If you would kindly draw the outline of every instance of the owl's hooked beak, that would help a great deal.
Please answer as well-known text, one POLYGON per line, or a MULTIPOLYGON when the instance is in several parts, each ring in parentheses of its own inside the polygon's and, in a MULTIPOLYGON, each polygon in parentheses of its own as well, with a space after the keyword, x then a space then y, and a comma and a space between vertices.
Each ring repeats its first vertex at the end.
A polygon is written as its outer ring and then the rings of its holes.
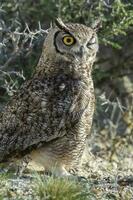
POLYGON ((82 59, 83 57, 84 56, 86 51, 85 52, 85 47, 83 46, 81 46, 79 51, 79 55, 82 59))
POLYGON ((85 61, 86 59, 86 50, 84 46, 81 46, 79 50, 80 51, 75 52, 75 54, 77 58, 77 60, 80 60, 85 61))

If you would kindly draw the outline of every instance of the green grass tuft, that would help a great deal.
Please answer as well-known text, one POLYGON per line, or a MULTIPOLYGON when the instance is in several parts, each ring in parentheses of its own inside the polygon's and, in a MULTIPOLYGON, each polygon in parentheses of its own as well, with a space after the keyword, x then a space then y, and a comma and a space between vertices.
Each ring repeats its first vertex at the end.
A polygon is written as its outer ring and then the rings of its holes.
POLYGON ((37 178, 35 182, 35 189, 36 195, 40 198, 38 199, 55 200, 93 200, 91 199, 95 200, 96 199, 94 195, 91 192, 87 191, 86 187, 82 186, 84 185, 74 180, 70 180, 65 178, 54 178, 53 176, 51 177, 45 178, 38 175, 37 174, 37 178))

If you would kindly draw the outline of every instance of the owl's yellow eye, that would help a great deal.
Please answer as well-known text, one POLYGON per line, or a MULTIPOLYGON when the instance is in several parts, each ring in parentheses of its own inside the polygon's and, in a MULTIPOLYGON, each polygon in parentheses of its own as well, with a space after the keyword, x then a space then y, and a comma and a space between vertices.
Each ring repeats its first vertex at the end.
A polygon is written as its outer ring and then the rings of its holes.
POLYGON ((75 41, 74 37, 70 36, 64 36, 63 39, 63 43, 68 46, 70 46, 74 44, 75 42, 75 41))

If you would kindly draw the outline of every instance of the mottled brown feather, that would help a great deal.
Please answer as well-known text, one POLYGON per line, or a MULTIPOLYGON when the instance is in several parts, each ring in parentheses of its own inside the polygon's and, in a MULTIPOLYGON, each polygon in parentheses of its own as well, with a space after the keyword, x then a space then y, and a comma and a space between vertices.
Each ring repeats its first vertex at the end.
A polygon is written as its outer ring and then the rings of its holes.
MULTIPOLYGON (((94 48, 90 51, 88 60, 85 63, 81 62, 78 63, 73 59, 66 58, 56 52, 52 41, 55 33, 59 29, 57 27, 50 30, 45 42, 40 60, 33 76, 30 80, 26 81, 16 93, 5 108, 0 117, 0 163, 9 159, 7 158, 22 157, 25 155, 29 155, 32 161, 43 165, 45 169, 50 170, 57 164, 59 174, 64 170, 68 170, 72 167, 80 163, 82 155, 86 145, 86 141, 90 132, 92 121, 95 101, 93 83, 91 75, 92 65, 95 59, 97 48, 94 48)), ((81 39, 86 37, 91 38, 95 33, 92 29, 80 24, 66 24, 70 31, 77 37, 81 39)))

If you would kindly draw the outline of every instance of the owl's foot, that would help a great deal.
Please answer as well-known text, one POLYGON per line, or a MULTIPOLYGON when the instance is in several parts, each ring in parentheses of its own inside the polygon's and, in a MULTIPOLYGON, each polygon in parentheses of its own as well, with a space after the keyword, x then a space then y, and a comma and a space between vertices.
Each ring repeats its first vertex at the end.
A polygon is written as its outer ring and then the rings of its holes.
POLYGON ((88 179, 86 177, 77 175, 75 171, 73 172, 75 173, 70 173, 63 167, 57 167, 59 168, 55 167, 57 168, 53 171, 53 173, 56 177, 65 178, 66 178, 73 181, 84 182, 88 182, 88 179))
POLYGON ((57 167, 53 170, 52 171, 52 175, 54 175, 56 177, 61 178, 65 178, 71 181, 78 181, 79 182, 83 180, 84 178, 85 177, 78 176, 75 174, 70 173, 62 166, 58 167, 57 167))
POLYGON ((68 177, 72 175, 62 166, 59 167, 57 167, 52 170, 52 173, 55 175, 53 176, 60 177, 68 177))

